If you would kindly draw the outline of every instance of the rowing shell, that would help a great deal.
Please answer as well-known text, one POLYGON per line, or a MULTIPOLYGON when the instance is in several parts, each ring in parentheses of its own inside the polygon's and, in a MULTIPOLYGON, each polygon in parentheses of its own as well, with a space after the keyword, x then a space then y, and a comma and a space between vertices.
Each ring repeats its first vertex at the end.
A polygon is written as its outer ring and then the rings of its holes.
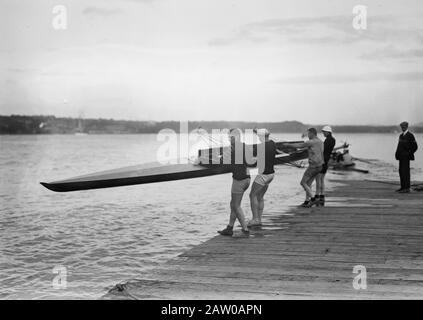
MULTIPOLYGON (((169 181, 196 178, 222 174, 228 173, 232 171, 232 165, 213 164, 209 165, 188 163, 184 164, 159 165, 157 162, 148 164, 132 166, 108 171, 104 171, 49 183, 41 182, 42 185, 48 189, 57 192, 63 192, 85 190, 115 187, 169 181)), ((275 164, 285 164, 304 159, 307 157, 307 151, 303 150, 285 155, 275 157, 275 164)))

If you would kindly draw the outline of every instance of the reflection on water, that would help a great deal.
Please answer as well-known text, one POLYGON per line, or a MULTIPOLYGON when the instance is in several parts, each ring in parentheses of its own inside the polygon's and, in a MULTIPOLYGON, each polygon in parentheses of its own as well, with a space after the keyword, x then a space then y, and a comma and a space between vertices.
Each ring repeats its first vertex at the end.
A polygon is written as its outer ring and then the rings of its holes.
MULTIPOLYGON (((154 135, 114 135, 60 136, 51 135, 47 136, 0 136, 1 153, 0 158, 0 225, 1 229, 0 282, 0 298, 98 298, 116 283, 133 278, 141 278, 144 272, 213 236, 227 223, 231 176, 226 175, 146 185, 67 193, 54 193, 39 185, 40 181, 49 181, 92 172, 147 162, 154 161, 159 144, 154 135), (55 276, 53 268, 61 265, 67 267, 67 289, 53 289, 52 282, 55 276)), ((347 140, 352 144, 351 151, 357 157, 383 160, 383 165, 361 162, 358 166, 372 171, 372 177, 396 178, 396 167, 392 157, 397 137, 391 135, 345 135, 337 137, 338 141, 347 140)), ((298 184, 303 169, 282 166, 277 168, 277 175, 267 194, 265 212, 283 215, 286 208, 302 201, 303 194, 298 184)), ((414 163, 414 174, 422 181, 422 157, 418 154, 419 162, 414 163)), ((330 176, 363 177, 359 174, 337 172, 330 176)), ((277 134, 278 139, 298 140, 298 136, 277 134)), ((246 214, 251 216, 247 196, 243 204, 246 214)), ((419 141, 423 141, 422 136, 418 136, 419 141)))

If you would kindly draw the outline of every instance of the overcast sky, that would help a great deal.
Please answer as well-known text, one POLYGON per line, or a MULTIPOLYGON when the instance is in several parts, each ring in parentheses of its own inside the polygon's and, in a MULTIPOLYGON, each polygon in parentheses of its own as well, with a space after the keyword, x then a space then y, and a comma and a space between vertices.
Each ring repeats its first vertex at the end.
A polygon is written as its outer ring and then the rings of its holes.
POLYGON ((423 123, 423 5, 421 0, 374 0, 370 1, 330 0, 61 0, 0 0, 0 114, 53 114, 57 116, 77 116, 145 120, 241 120, 272 121, 299 120, 307 123, 326 124, 395 124, 404 119, 423 123), (367 5, 367 30, 355 30, 352 25, 353 9, 357 5, 367 5), (66 5, 68 18, 67 30, 54 30, 52 21, 56 15, 51 12, 56 5, 66 5))

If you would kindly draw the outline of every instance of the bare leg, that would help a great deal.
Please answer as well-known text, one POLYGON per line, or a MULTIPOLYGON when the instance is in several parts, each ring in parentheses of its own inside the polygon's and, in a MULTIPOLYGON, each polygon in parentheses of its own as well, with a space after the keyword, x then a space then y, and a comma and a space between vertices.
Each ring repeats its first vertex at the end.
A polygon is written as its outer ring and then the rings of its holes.
POLYGON ((310 183, 306 177, 302 177, 304 178, 301 181, 301 185, 305 191, 306 193, 306 201, 308 201, 313 197, 312 188, 311 190, 311 185, 313 181, 312 179, 311 184, 310 183))
POLYGON ((318 179, 319 183, 318 187, 319 186, 318 190, 319 194, 318 192, 319 195, 324 195, 325 193, 325 176, 327 175, 323 174, 319 174, 318 179))
POLYGON ((260 223, 261 223, 263 211, 264 209, 264 196, 266 192, 268 189, 268 185, 264 186, 263 187, 259 193, 258 198, 259 207, 258 214, 260 223))
POLYGON ((231 227, 233 227, 237 217, 237 215, 233 202, 233 195, 232 193, 232 197, 230 205, 231 211, 228 225, 231 227))
MULTIPOLYGON (((232 197, 231 206, 234 213, 234 223, 237 217, 243 229, 246 230, 248 229, 247 226, 245 219, 245 217, 243 211, 241 207, 241 203, 243 196, 243 194, 240 194, 232 193, 232 197)), ((232 217, 232 212, 231 214, 231 219, 232 217)))
POLYGON ((259 201, 258 197, 260 192, 263 187, 255 182, 254 182, 251 189, 250 196, 250 201, 253 218, 253 220, 258 221, 259 221, 260 216, 259 215, 259 201))
POLYGON ((313 183, 316 179, 317 181, 317 176, 313 176, 315 177, 310 178, 307 183, 307 184, 309 187, 311 191, 311 193, 312 199, 314 197, 313 192, 313 183))
POLYGON ((320 193, 321 191, 320 195, 324 195, 325 193, 325 176, 327 175, 323 174, 322 173, 321 182, 321 188, 320 193))
POLYGON ((323 193, 323 187, 324 175, 323 174, 319 174, 316 178, 316 194, 318 195, 322 195, 323 193))

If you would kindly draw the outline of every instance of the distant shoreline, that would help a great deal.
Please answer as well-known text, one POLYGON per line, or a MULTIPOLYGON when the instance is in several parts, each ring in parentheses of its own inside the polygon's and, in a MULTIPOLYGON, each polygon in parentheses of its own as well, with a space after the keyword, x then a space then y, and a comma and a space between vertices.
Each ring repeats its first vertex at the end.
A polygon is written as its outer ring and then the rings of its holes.
MULTIPOLYGON (((149 134, 155 134, 164 129, 169 129, 179 132, 180 128, 180 121, 141 121, 101 119, 63 118, 52 116, 32 116, 12 115, 10 116, 0 116, 0 134, 4 135, 31 134, 149 134)), ((266 128, 275 133, 301 133, 311 126, 297 121, 265 122, 229 121, 189 121, 189 131, 199 127, 204 129, 209 132, 213 129, 222 129, 226 128, 237 127, 241 129, 266 128)), ((334 132, 341 133, 399 133, 399 127, 395 125, 385 126, 363 125, 364 126, 350 125, 333 125, 334 132)), ((423 125, 411 126, 414 133, 423 133, 423 125)), ((324 125, 312 125, 319 129, 324 125)))
MULTIPOLYGON (((0 136, 77 136, 77 134, 73 133, 0 133, 0 136)), ((157 132, 145 132, 135 133, 126 132, 122 133, 87 133, 82 136, 98 136, 105 135, 103 136, 114 135, 157 135, 157 132)), ((336 134, 379 134, 394 135, 401 134, 398 132, 358 132, 340 131, 336 131, 336 134)), ((293 132, 275 131, 270 132, 276 134, 303 134, 300 132, 293 132)), ((419 131, 413 130, 412 132, 416 134, 423 134, 423 130, 419 131)), ((180 134, 177 131, 176 134, 180 134)))

